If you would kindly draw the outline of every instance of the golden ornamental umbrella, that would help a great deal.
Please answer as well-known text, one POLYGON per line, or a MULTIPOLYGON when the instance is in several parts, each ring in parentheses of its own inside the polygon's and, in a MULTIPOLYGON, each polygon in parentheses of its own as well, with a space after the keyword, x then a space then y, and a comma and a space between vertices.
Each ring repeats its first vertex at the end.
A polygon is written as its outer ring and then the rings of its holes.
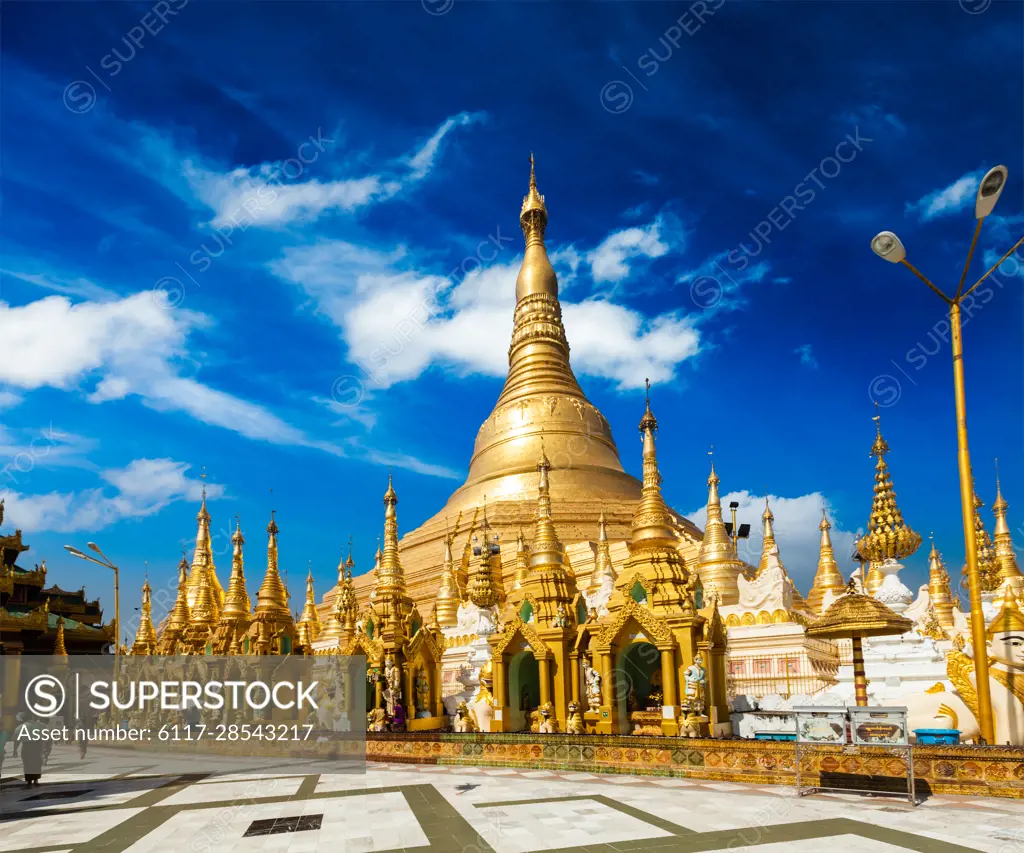
POLYGON ((874 597, 856 592, 856 588, 852 580, 847 593, 835 600, 816 623, 807 628, 807 635, 824 639, 834 639, 851 638, 853 645, 853 660, 855 683, 856 706, 867 706, 867 681, 864 668, 862 638, 866 637, 904 634, 913 628, 912 620, 902 617, 874 597))

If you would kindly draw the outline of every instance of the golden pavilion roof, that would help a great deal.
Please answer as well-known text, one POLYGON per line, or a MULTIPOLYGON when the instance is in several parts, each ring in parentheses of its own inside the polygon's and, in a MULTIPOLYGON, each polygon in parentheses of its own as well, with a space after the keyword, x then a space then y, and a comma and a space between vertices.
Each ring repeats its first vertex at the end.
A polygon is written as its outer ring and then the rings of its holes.
POLYGON ((807 628, 808 636, 829 639, 849 638, 854 636, 865 637, 903 634, 911 630, 913 626, 912 620, 900 616, 883 603, 871 596, 855 592, 848 592, 834 601, 817 622, 807 628))
POLYGON ((890 449, 880 430, 880 416, 876 413, 874 419, 876 423, 876 439, 872 446, 870 455, 876 457, 874 495, 871 513, 868 523, 868 532, 856 542, 858 553, 865 559, 875 563, 906 558, 915 552, 922 542, 921 536, 906 524, 896 500, 896 495, 885 458, 890 449))

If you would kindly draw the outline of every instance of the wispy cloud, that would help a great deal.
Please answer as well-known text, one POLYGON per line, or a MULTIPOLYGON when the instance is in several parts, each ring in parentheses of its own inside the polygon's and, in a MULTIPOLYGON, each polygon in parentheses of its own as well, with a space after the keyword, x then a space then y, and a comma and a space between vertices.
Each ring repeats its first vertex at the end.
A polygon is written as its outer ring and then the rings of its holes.
POLYGON ((964 175, 946 187, 934 190, 915 202, 907 202, 905 208, 907 215, 914 215, 922 221, 929 221, 936 218, 956 213, 972 205, 975 198, 980 180, 984 173, 981 169, 964 175))
POLYGON ((817 369, 819 364, 813 352, 813 348, 811 344, 803 344, 794 349, 794 353, 798 355, 801 365, 813 369, 817 369))
POLYGON ((598 283, 620 283, 631 275, 633 263, 641 259, 652 259, 662 257, 672 249, 682 247, 670 245, 662 236, 665 226, 664 220, 660 218, 643 227, 631 227, 611 233, 593 250, 586 255, 594 281, 598 283))
POLYGON ((224 171, 194 159, 184 163, 184 173, 197 198, 215 213, 211 222, 214 227, 253 225, 266 228, 280 227, 296 221, 310 222, 330 213, 348 213, 389 200, 405 189, 426 178, 434 170, 446 137, 455 129, 478 123, 485 119, 485 114, 463 112, 444 121, 427 140, 410 154, 398 159, 396 169, 382 168, 363 175, 326 180, 311 175, 312 166, 324 155, 329 155, 335 150, 337 139, 326 136, 321 129, 298 145, 294 156, 278 162, 267 162, 248 167, 240 167, 224 171))

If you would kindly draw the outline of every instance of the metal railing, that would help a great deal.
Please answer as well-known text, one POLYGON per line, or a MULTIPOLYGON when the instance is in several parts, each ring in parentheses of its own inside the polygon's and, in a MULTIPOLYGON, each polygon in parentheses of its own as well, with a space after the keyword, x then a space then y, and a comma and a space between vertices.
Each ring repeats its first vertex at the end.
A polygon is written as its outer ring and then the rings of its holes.
POLYGON ((836 684, 839 661, 838 649, 832 644, 823 644, 823 648, 779 655, 763 654, 728 655, 726 680, 727 694, 730 699, 740 695, 748 695, 760 698, 774 693, 786 699, 796 695, 813 695, 827 690, 836 684))

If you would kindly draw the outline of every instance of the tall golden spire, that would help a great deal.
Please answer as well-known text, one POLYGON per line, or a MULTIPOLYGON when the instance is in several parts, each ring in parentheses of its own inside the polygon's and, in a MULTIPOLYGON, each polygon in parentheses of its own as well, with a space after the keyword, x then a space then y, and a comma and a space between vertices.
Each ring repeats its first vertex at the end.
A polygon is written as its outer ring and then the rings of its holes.
POLYGON ((207 575, 213 598, 215 619, 218 615, 224 599, 224 591, 217 578, 213 556, 210 523, 211 519, 207 507, 207 494, 205 484, 202 489, 201 507, 197 515, 197 531, 194 554, 188 581, 188 606, 193 609, 200 589, 202 576, 207 575))
POLYGON ((675 550, 676 539, 670 515, 661 492, 662 478, 658 468, 655 437, 658 430, 658 422, 651 410, 649 397, 650 381, 646 380, 645 412, 639 425, 643 446, 643 475, 642 496, 633 516, 630 551, 669 548, 675 550))
POLYGON ((846 584, 836 561, 830 535, 831 525, 823 508, 822 513, 822 520, 818 527, 821 532, 817 570, 807 601, 812 611, 819 615, 824 611, 823 603, 828 592, 837 597, 845 592, 846 584))
POLYGON ((142 588, 142 595, 140 613, 140 620, 131 652, 134 655, 150 655, 156 651, 157 641, 156 632, 152 622, 151 588, 147 575, 142 588))
POLYGON ((588 588, 588 594, 596 594, 607 581, 613 586, 616 579, 616 575, 610 553, 610 547, 605 516, 603 511, 599 518, 599 526, 598 545, 595 560, 595 565, 588 588))
POLYGON ((540 458, 537 464, 538 484, 537 512, 535 517, 534 534, 529 562, 530 573, 551 572, 568 576, 564 548, 557 534, 551 516, 551 503, 549 478, 550 464, 545 451, 542 437, 540 458))
POLYGON ((519 528, 517 540, 516 565, 513 587, 516 590, 520 589, 529 577, 530 548, 525 538, 522 528, 519 528))
POLYGON ((994 541, 994 551, 999 570, 999 575, 1002 582, 1009 580, 1020 586, 1022 582, 1022 574, 1017 563, 1011 534, 1007 518, 1008 504, 1002 495, 997 466, 997 493, 992 509, 995 516, 994 541))
POLYGON ((928 587, 930 604, 934 610, 939 625, 944 628, 952 627, 954 623, 954 602, 950 587, 950 579, 933 539, 929 556, 929 580, 928 587))
POLYGON ((454 561, 451 546, 453 537, 446 533, 444 548, 444 554, 440 585, 435 599, 436 607, 436 616, 438 623, 441 627, 450 627, 456 625, 458 609, 461 602, 461 597, 456 577, 454 561))
POLYGON ((288 594, 279 574, 277 534, 280 532, 275 519, 275 514, 273 510, 271 519, 267 527, 268 545, 267 568, 257 594, 257 602, 254 615, 262 621, 275 621, 294 624, 288 604, 288 594))
POLYGON ((312 570, 310 564, 307 575, 305 604, 298 625, 302 632, 306 641, 303 645, 309 645, 317 639, 322 631, 322 627, 316 607, 312 570))
POLYGON ((737 604, 738 599, 738 590, 737 579, 741 566, 722 517, 722 511, 718 487, 720 483, 712 458, 710 474, 707 483, 709 492, 707 506, 707 521, 697 560, 697 573, 705 587, 713 585, 720 595, 720 604, 725 605, 737 604))
POLYGON ((757 574, 763 572, 770 564, 772 555, 776 558, 779 565, 783 567, 774 533, 774 516, 769 505, 769 500, 766 494, 765 503, 765 509, 762 515, 763 537, 761 554, 757 574))
POLYGON ((231 538, 233 549, 231 574, 222 612, 220 619, 221 623, 249 623, 251 616, 251 603, 247 592, 244 571, 243 546, 245 541, 240 528, 240 520, 236 514, 236 529, 231 538))
POLYGON ((384 543, 376 573, 375 588, 378 600, 384 597, 403 597, 406 593, 406 583, 400 560, 398 545, 397 504, 397 496, 393 487, 392 476, 389 471, 388 487, 383 498, 385 509, 384 543))
POLYGON ((187 598, 188 586, 187 574, 189 570, 189 565, 185 554, 183 553, 181 562, 179 564, 179 581, 176 601, 166 622, 165 631, 180 631, 190 622, 190 611, 187 598))
MULTIPOLYGON (((996 558, 995 548, 982 519, 980 512, 984 505, 974 488, 974 521, 979 578, 982 590, 986 592, 995 592, 1002 583, 1001 568, 996 558)), ((967 588, 966 564, 963 569, 961 587, 967 588)))
POLYGON ((869 455, 877 457, 873 503, 867 533, 857 541, 856 546, 860 556, 874 564, 879 564, 888 560, 900 560, 913 554, 921 544, 921 536, 906 525, 896 501, 896 495, 885 458, 890 449, 880 430, 880 417, 877 412, 873 419, 876 424, 876 438, 869 455))

